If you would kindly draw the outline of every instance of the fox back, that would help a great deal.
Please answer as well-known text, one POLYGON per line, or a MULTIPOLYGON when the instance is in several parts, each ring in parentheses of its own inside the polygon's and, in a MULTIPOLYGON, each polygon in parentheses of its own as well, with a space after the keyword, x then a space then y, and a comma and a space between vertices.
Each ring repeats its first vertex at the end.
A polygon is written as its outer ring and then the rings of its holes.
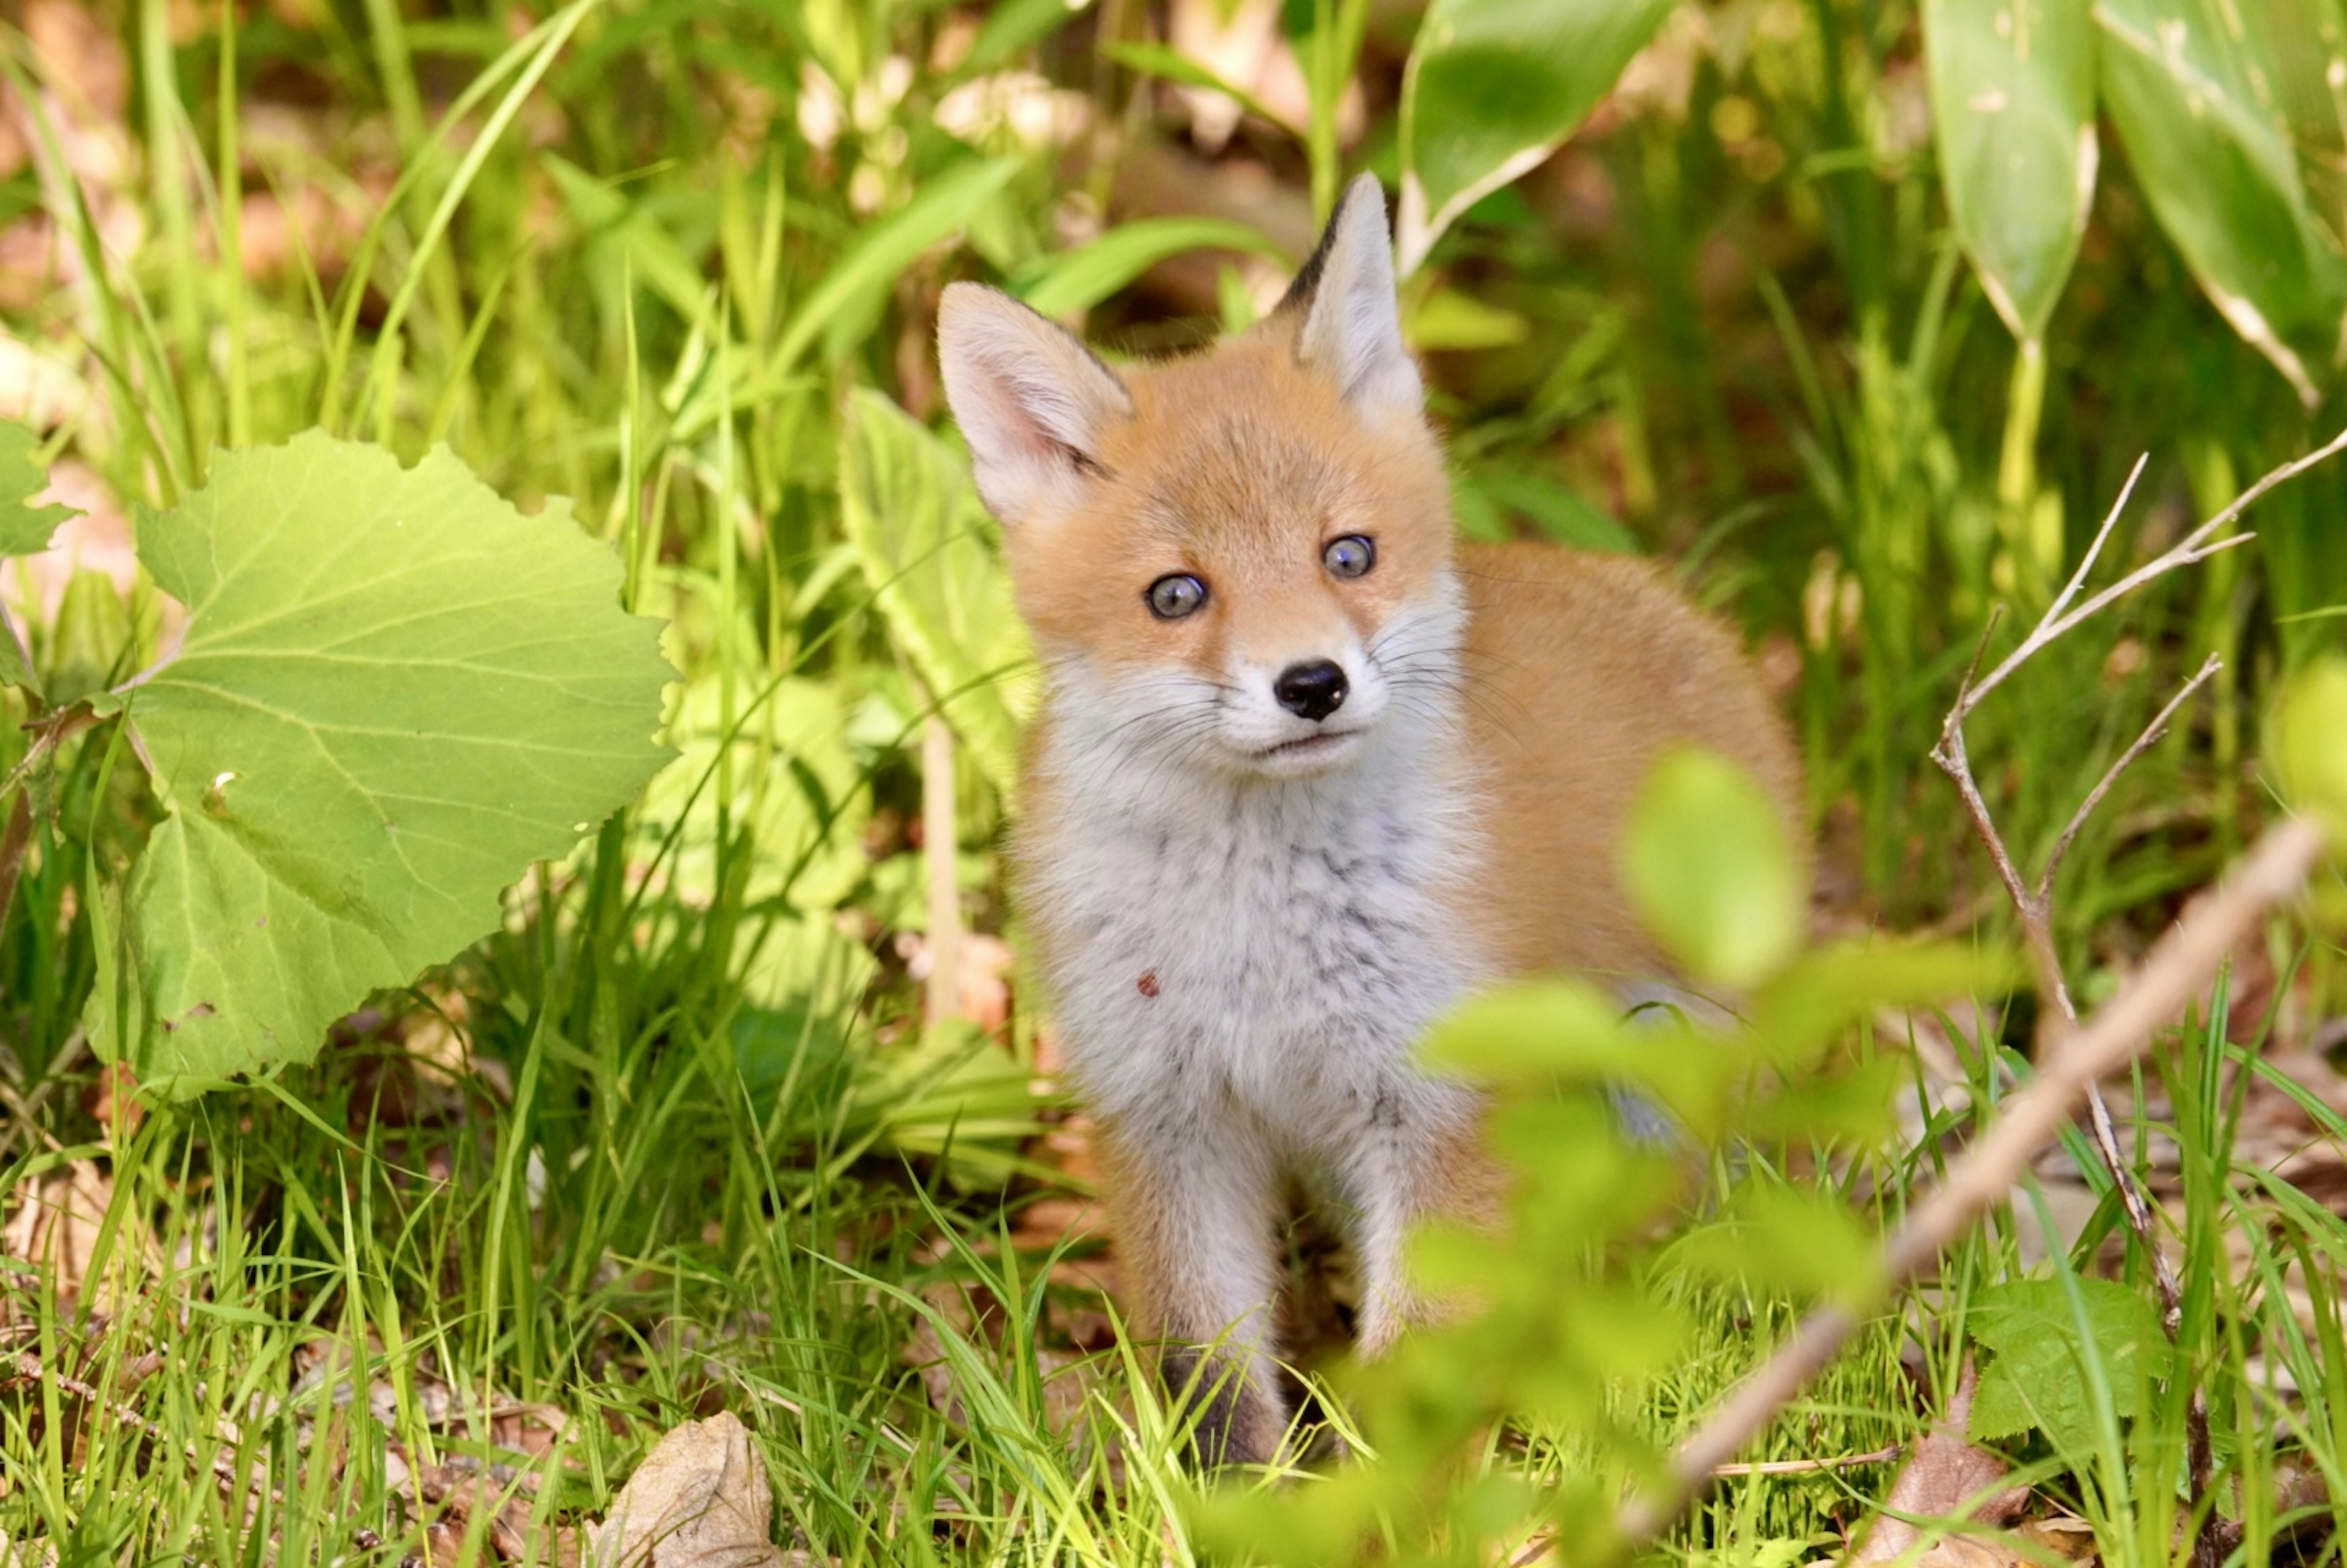
POLYGON ((1279 1201, 1289 1173, 1317 1176, 1345 1211, 1362 1276, 1359 1339, 1374 1353, 1421 1310, 1400 1270, 1401 1235, 1421 1214, 1486 1208, 1492 1177, 1476 1148, 1473 1097, 1416 1069, 1411 1053, 1430 1021, 1469 992, 1507 976, 1562 967, 1612 979, 1626 994, 1668 976, 1626 907, 1614 866, 1627 805, 1656 753, 1682 742, 1723 752, 1758 772, 1793 813, 1799 785, 1790 745, 1733 639, 1642 563, 1532 547, 1456 548, 1441 456, 1399 329, 1381 191, 1357 180, 1286 301, 1259 325, 1194 356, 1112 372, 1066 333, 999 293, 959 283, 946 291, 940 326, 945 381, 1045 671, 1045 702, 1029 744, 1012 871, 1072 1073, 1099 1121, 1114 1184, 1119 1257, 1133 1321, 1173 1342, 1171 1369, 1219 1368, 1202 1430, 1226 1455, 1266 1457, 1282 1427, 1270 1330, 1279 1201))

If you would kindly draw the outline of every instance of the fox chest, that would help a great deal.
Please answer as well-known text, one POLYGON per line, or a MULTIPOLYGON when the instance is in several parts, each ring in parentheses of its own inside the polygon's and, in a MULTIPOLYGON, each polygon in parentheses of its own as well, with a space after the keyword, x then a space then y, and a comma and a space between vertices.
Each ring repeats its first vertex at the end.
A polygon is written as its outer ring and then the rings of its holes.
POLYGON ((1036 850, 1030 880, 1053 938, 1046 958, 1070 1064, 1094 1107, 1115 1116, 1241 1111, 1303 1143, 1333 1131, 1414 1072, 1409 1053, 1429 1023, 1471 987, 1477 968, 1460 935, 1452 893, 1463 845, 1440 826, 1397 805, 1309 810, 1291 802, 1255 802, 1161 819, 1066 823, 1036 850))

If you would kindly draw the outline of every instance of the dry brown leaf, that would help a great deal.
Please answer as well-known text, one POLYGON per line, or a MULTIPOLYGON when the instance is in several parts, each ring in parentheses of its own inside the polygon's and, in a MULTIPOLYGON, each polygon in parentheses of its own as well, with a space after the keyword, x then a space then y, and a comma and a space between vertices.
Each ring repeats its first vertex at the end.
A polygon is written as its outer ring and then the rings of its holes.
POLYGON ((84 1109, 106 1130, 108 1145, 118 1148, 141 1123, 147 1112, 137 1097, 138 1081, 132 1068, 126 1062, 118 1061, 104 1065, 83 1097, 84 1109))
MULTIPOLYGON (((1960 1516, 1991 1530, 2013 1520, 2029 1499, 2027 1487, 1989 1491, 2009 1471, 2003 1459, 1972 1445, 1964 1437, 1977 1384, 1976 1369, 1967 1358, 1944 1420, 1917 1441, 1913 1454, 1901 1471, 1879 1514, 1851 1561, 1887 1562, 1901 1559, 1923 1539, 1923 1532, 1892 1512, 1929 1518, 1960 1516)), ((1942 1568, 1999 1568, 2016 1560, 2004 1549, 1977 1536, 1951 1535, 1934 1543, 1918 1561, 1942 1568)))
POLYGON ((2015 1533, 2022 1542, 2042 1549, 2035 1561, 2043 1563, 2047 1553, 2078 1563, 2093 1563, 2100 1562, 2093 1526, 2088 1522, 2071 1514, 2062 1514, 2045 1519, 2027 1522, 2017 1527, 2015 1533))
MULTIPOLYGON (((0 1255, 35 1266, 47 1288, 62 1303, 77 1303, 87 1285, 99 1238, 115 1191, 112 1179, 91 1160, 77 1160, 26 1181, 2 1200, 9 1204, 5 1225, 0 1225, 0 1255)), ((114 1257, 137 1256, 151 1266, 154 1243, 142 1220, 133 1214, 117 1231, 114 1257)), ((113 1312, 112 1289, 102 1283, 94 1304, 101 1312, 113 1312)), ((5 1296, 0 1296, 0 1322, 6 1321, 5 1296)))
POLYGON ((662 1439, 615 1498, 604 1523, 590 1528, 586 1560, 597 1568, 785 1568, 790 1559, 771 1542, 773 1499, 763 1462, 740 1420, 728 1411, 674 1428, 662 1439))
POLYGON ((415 1474, 415 1490, 424 1500, 439 1505, 445 1511, 440 1524, 466 1532, 474 1517, 484 1519, 489 1543, 500 1558, 509 1562, 521 1562, 529 1555, 528 1531, 530 1498, 518 1488, 510 1493, 490 1478, 454 1463, 424 1468, 415 1474))

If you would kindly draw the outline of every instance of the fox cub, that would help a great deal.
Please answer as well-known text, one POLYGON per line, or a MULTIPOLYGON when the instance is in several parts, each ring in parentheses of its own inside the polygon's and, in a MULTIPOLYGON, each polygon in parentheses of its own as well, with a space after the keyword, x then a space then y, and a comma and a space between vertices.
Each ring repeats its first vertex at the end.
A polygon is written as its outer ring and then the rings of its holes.
POLYGON ((1617 883, 1615 841, 1650 758, 1673 742, 1709 747, 1753 768, 1792 813, 1799 782, 1788 739, 1734 640, 1644 563, 1537 546, 1455 546, 1443 463, 1399 323, 1382 190, 1366 175, 1348 189, 1316 252, 1266 320, 1197 355, 1112 371, 1063 330, 999 292, 964 282, 945 291, 939 328, 943 377, 1044 668, 1045 699, 1028 747, 1012 870, 1075 1080, 1102 1134, 1130 1314, 1138 1332, 1163 1341, 1169 1381, 1207 1372, 1201 1445, 1233 1460, 1268 1459, 1286 1429, 1271 1328, 1286 1178, 1312 1175, 1335 1197, 1358 1264, 1358 1347, 1374 1356, 1423 1309, 1404 1276, 1404 1233, 1423 1215, 1484 1214, 1498 1190, 1478 1147, 1476 1097, 1414 1065, 1413 1048, 1430 1021, 1476 989, 1526 972, 1571 968, 1630 989, 1665 971, 1617 883))

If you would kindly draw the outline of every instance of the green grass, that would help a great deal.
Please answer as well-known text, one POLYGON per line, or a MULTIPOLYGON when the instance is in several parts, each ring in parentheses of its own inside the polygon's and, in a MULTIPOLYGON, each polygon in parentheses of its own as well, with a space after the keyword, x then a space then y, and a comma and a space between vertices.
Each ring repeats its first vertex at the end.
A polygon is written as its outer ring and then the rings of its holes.
MULTIPOLYGON (((1068 1332, 1104 1305, 1014 1230, 1017 1207, 1060 1180, 1021 1153, 1060 1107, 1030 1091, 1036 1020, 1022 1008, 1002 1042, 923 1029, 892 938, 925 925, 918 736, 934 703, 842 530, 838 452, 846 390, 876 385, 934 419, 927 312, 942 280, 1046 276, 1070 213, 1111 187, 1107 138, 1042 154, 1001 123, 957 138, 937 110, 965 77, 1038 62, 1104 123, 1156 124, 1163 106, 1094 46, 1140 38, 1146 7, 849 4, 334 5, 254 9, 181 36, 166 0, 94 7, 126 46, 134 175, 72 198, 19 170, 5 206, 46 211, 67 271, 0 326, 91 388, 50 441, 124 503, 163 507, 202 481, 210 451, 323 425, 416 456, 441 440, 522 504, 567 494, 627 562, 629 604, 671 619, 683 770, 512 896, 506 931, 352 1026, 315 1066, 108 1132, 78 1018, 97 976, 103 910, 157 813, 110 723, 67 743, 0 948, 0 1193, 94 1167, 113 1183, 85 1294, 67 1307, 21 1266, 1 1286, 0 1532, 79 1563, 440 1560, 449 1544, 401 1509, 398 1466, 467 1465, 526 1502, 536 1560, 552 1560, 552 1525, 597 1515, 661 1431, 722 1405, 750 1422, 775 1487, 782 1542, 846 1563, 1190 1560, 1184 1424, 1131 1349, 1068 1332), (308 235, 273 272, 247 276, 248 197, 347 211, 353 236, 308 235), (308 146, 269 139, 256 110, 295 80, 333 104, 308 146), (809 72, 865 85, 827 149, 799 135, 809 72), (491 1448, 500 1400, 561 1411, 559 1438, 534 1458, 491 1448), (483 1071, 426 1082, 408 1047, 453 1027, 483 1071), (135 250, 108 250, 103 216, 122 204, 143 220, 135 250), (943 1352, 948 1408, 930 1398, 917 1345, 943 1352)), ((1452 449, 1500 528, 1573 533, 1598 515, 1781 650, 1842 907, 1900 927, 1990 909, 1928 744, 1993 603, 2034 612, 1995 531, 2011 350, 1949 243, 1926 157, 1860 149, 1912 57, 1911 7, 1819 4, 1758 34, 1741 66, 1696 60, 1686 113, 1637 112, 1565 163, 1608 190, 1611 220, 1568 243, 1515 192, 1490 198, 1436 254, 1450 284, 1523 318, 1522 341, 1437 361, 1452 449), (1768 172, 1715 134, 1725 99, 1750 103, 1782 156, 1768 172)), ((2261 507, 2259 545, 2162 583, 2055 649, 1979 713, 1971 748, 2014 847, 2028 856, 2206 651, 2229 664, 2207 702, 2128 776, 2069 856, 2059 932, 2085 998, 2262 819, 2255 718, 2278 676, 2337 640, 2347 562, 2333 528, 2347 471, 2327 470, 2261 507)), ((2054 333, 2034 467, 2077 551, 2139 450, 2154 464, 2113 553, 2127 559, 2326 428, 2208 310, 2124 180, 2115 182, 2054 333)), ((2145 1069, 2171 1102, 2193 1281, 2182 1334, 2241 1483, 2248 1563, 2272 1546, 2276 1466, 2310 1465, 2347 1497, 2347 1336, 2327 1288, 2291 1296, 2347 1262, 2339 1224, 2301 1193, 2231 1157, 2243 1072, 2217 1015, 2145 1069)), ((1887 1318, 1752 1458, 1863 1451, 1908 1437, 1954 1382, 1966 1300, 2024 1267, 2010 1214, 1944 1261, 1913 1385, 1887 1318)), ((2117 1564, 2170 1561, 2180 1401, 2123 1423, 2096 1366, 2097 1445, 2024 1454, 2117 1564)), ((1653 1440, 1675 1436, 1791 1321, 1785 1292, 1665 1275, 1651 1282, 1696 1325, 1696 1349, 1623 1414, 1653 1440)), ((1861 1516, 1887 1483, 1878 1468, 1723 1487, 1668 1553, 1738 1563, 1861 1516)), ((32 638, 53 697, 110 685, 156 657, 158 607, 86 577, 32 638)), ((1248 129, 1246 149, 1326 205, 1351 5, 1316 48, 1305 138, 1248 129)), ((1005 804, 964 749, 955 809, 968 918, 1006 927, 992 855, 1005 804)), ((1910 1152, 1834 1166, 1853 1202, 1890 1214, 1932 1169, 1948 1116, 1910 1152)), ((1573 1443, 1541 1431, 1491 1431, 1474 1471, 1555 1477, 1573 1443)), ((1110 292, 1091 318, 1111 343, 1169 331, 1145 292, 1110 292)), ((2290 932, 2316 1005, 2341 999, 2338 949, 2290 932)), ((1992 1040, 1968 1058, 1980 1102, 2029 1071, 1992 1040)), ((53 70, 9 27, 0 44, 20 94, 53 70)), ((60 163, 80 124, 37 120, 35 159, 60 163)), ((487 1516, 473 1515, 456 1554, 487 1561, 487 1516)), ((1385 120, 1350 161, 1385 157, 1385 120)), ((0 725, 0 766, 30 742, 0 725)))

